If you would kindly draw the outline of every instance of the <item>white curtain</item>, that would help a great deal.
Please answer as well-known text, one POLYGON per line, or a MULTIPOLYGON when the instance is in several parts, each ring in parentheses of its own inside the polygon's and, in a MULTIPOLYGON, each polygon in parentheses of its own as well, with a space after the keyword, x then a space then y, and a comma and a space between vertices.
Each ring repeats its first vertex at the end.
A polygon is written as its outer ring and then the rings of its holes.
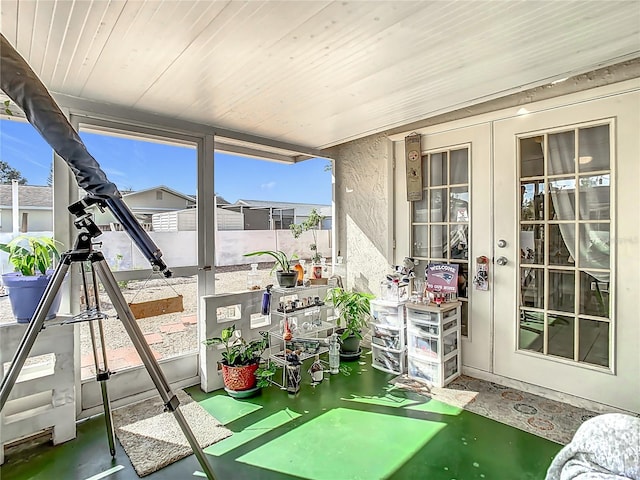
MULTIPOLYGON (((559 224, 563 240, 572 258, 577 260, 581 268, 589 267, 601 269, 610 269, 610 247, 609 230, 601 231, 594 227, 598 225, 593 223, 584 224, 580 225, 579 246, 576 252, 576 232, 574 223, 559 224)), ((580 188, 580 202, 577 219, 575 202, 576 196, 576 190, 581 187, 575 184, 575 188, 555 189, 550 192, 551 198, 558 220, 581 219, 591 219, 590 205, 599 205, 598 189, 593 185, 580 188)), ((548 135, 549 141, 549 174, 573 173, 575 169, 575 151, 574 136, 570 134, 548 135)), ((580 140, 581 149, 589 152, 594 156, 608 147, 608 131, 604 129, 589 129, 580 140)), ((609 282, 610 276, 609 272, 587 271, 585 272, 602 282, 609 282)))

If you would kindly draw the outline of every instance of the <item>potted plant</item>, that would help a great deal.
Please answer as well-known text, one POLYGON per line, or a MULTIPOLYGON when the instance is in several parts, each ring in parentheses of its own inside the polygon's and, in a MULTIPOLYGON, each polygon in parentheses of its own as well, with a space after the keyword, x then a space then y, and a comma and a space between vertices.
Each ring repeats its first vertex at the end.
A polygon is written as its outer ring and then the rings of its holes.
POLYGON ((245 257, 264 255, 269 255, 275 259, 275 263, 272 271, 276 270, 276 278, 280 287, 287 288, 296 286, 298 272, 293 269, 291 264, 291 260, 283 251, 277 250, 271 250, 267 251, 257 251, 244 254, 245 257))
MULTIPOLYGON (((19 235, 9 242, 0 244, 0 250, 9 254, 9 262, 15 267, 15 272, 3 274, 2 281, 7 290, 14 315, 19 323, 27 323, 31 320, 49 282, 53 273, 53 262, 61 257, 53 239, 49 237, 33 237, 25 235, 19 235)), ((61 301, 61 292, 58 292, 51 307, 47 313, 46 320, 53 319, 56 315, 61 301)))
POLYGON ((309 245, 311 252, 311 261, 315 264, 319 264, 322 258, 317 247, 317 231, 322 222, 326 217, 319 214, 315 207, 310 212, 308 218, 303 222, 299 224, 290 224, 289 228, 294 238, 297 239, 306 231, 311 231, 313 236, 313 243, 309 245))
POLYGON ((257 382, 256 386, 261 388, 270 386, 272 382, 272 378, 276 373, 276 364, 272 362, 265 362, 259 366, 255 373, 256 378, 257 382))
POLYGON ((237 392, 254 393, 257 389, 256 371, 260 365, 261 357, 268 344, 267 332, 260 332, 262 338, 248 342, 241 336, 239 331, 233 325, 222 330, 221 336, 207 339, 202 343, 209 346, 216 345, 224 345, 221 362, 224 384, 228 393, 233 396, 246 396, 243 394, 237 394, 237 392))
POLYGON ((341 342, 340 351, 342 357, 348 357, 357 358, 360 353, 360 342, 362 339, 362 330, 368 327, 368 323, 370 311, 370 301, 375 296, 366 292, 348 291, 340 287, 336 287, 329 290, 327 293, 326 301, 332 305, 336 311, 337 318, 336 323, 339 328, 335 331, 340 335, 341 342))

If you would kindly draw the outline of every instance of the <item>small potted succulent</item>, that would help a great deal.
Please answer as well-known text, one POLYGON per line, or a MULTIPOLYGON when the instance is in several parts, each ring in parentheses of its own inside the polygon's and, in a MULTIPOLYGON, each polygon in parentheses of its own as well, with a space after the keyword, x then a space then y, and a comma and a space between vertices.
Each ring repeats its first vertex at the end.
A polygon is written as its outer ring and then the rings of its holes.
MULTIPOLYGON (((0 244, 0 250, 8 253, 10 263, 14 266, 15 272, 7 273, 2 275, 2 281, 7 290, 14 315, 19 323, 27 323, 31 320, 49 282, 53 273, 53 267, 54 261, 60 258, 56 243, 51 237, 35 237, 24 235, 19 235, 9 242, 0 244)), ((60 304, 61 292, 58 293, 51 307, 47 313, 46 319, 53 319, 56 315, 60 304)))
POLYGON ((267 251, 257 251, 244 254, 247 257, 265 255, 273 257, 275 261, 275 263, 272 271, 276 271, 276 278, 279 285, 284 288, 292 287, 296 286, 298 276, 298 272, 292 267, 291 260, 296 257, 289 258, 283 251, 277 250, 269 250, 267 251))
POLYGON ((262 355, 268 345, 268 339, 267 332, 260 332, 262 338, 248 342, 243 338, 238 330, 233 325, 222 330, 220 337, 215 337, 204 340, 204 344, 209 346, 218 345, 224 345, 221 364, 224 384, 227 391, 231 396, 245 396, 241 392, 253 392, 257 390, 257 383, 256 372, 260 364, 262 355))

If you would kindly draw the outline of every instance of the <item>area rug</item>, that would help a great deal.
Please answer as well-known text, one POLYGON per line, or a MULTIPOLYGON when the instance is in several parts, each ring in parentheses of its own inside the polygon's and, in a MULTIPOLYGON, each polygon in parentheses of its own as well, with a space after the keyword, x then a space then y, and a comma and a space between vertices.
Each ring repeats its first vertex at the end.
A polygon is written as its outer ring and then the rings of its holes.
POLYGON ((490 382, 462 375, 444 388, 431 387, 406 375, 402 375, 390 381, 393 385, 472 412, 564 445, 570 442, 575 432, 582 423, 598 414, 591 411, 490 382))
MULTIPOLYGON (((173 414, 169 412, 164 412, 164 406, 159 394, 157 397, 114 410, 113 419, 116 435, 130 459, 137 474, 141 477, 148 475, 180 459, 192 454, 192 450, 173 414)), ((231 431, 224 426, 182 390, 175 392, 180 402, 180 409, 199 443, 204 448, 232 435, 231 431)))

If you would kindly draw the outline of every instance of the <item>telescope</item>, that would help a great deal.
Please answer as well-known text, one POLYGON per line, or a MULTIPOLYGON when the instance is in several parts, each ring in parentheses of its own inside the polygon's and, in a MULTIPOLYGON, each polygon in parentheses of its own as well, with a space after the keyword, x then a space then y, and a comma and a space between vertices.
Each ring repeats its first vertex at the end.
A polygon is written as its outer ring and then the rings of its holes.
MULTIPOLYGON (((214 474, 204 453, 179 407, 180 403, 158 363, 101 252, 93 251, 93 238, 102 233, 87 210, 91 206, 109 210, 151 265, 153 270, 170 277, 172 273, 162 259, 162 253, 126 205, 115 184, 111 183, 95 158, 91 156, 77 133, 35 73, 4 36, 0 33, 0 87, 25 114, 28 120, 61 158, 69 165, 79 185, 88 194, 82 199, 69 206, 70 213, 76 217, 74 224, 80 232, 73 248, 63 253, 31 320, 0 386, 0 413, 4 407, 11 391, 45 321, 46 315, 71 265, 90 262, 95 292, 99 278, 136 350, 163 400, 166 411, 172 412, 208 479, 213 480, 214 474)), ((101 386, 109 446, 113 458, 116 452, 113 425, 106 383, 112 373, 108 367, 98 297, 94 292, 96 307, 79 316, 80 321, 89 321, 98 380, 101 386), (93 326, 96 321, 102 340, 102 359, 98 358, 93 326)), ((88 294, 84 267, 81 269, 86 298, 88 294)))
POLYGON ((76 216, 82 215, 84 208, 93 205, 110 211, 155 271, 162 272, 165 277, 170 277, 172 273, 162 259, 162 252, 143 228, 124 201, 116 185, 109 181, 96 159, 91 155, 75 130, 35 73, 2 34, 0 34, 0 49, 1 55, 0 74, 0 87, 15 104, 24 112, 27 119, 60 157, 68 164, 75 176, 79 186, 87 192, 87 197, 68 209, 76 216))

